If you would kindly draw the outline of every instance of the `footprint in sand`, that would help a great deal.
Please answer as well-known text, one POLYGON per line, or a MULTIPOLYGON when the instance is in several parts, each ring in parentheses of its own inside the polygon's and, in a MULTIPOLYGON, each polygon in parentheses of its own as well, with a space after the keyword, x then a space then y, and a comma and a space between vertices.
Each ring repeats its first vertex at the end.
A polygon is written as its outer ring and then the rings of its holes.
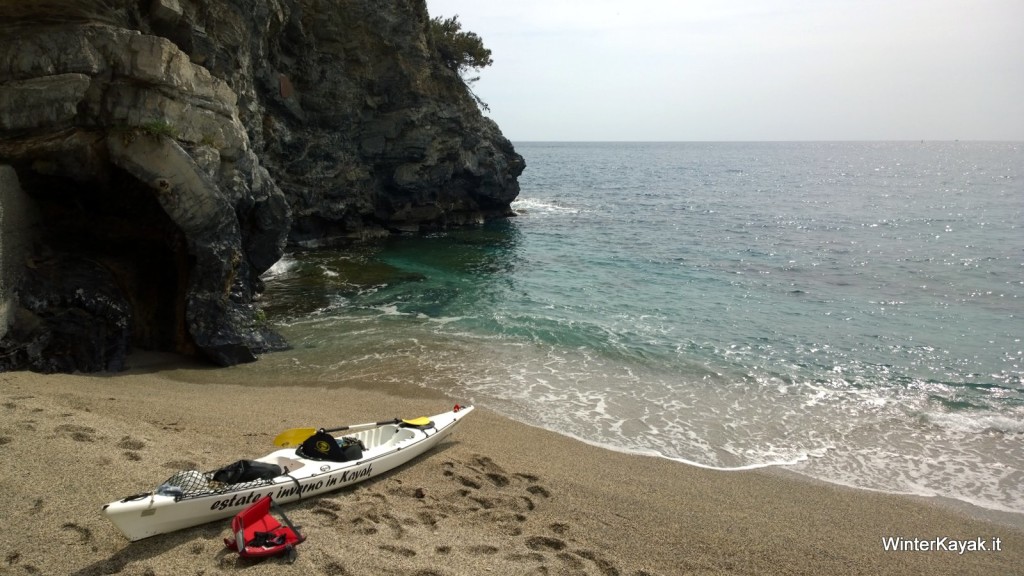
POLYGON ((475 455, 466 461, 447 460, 441 464, 442 476, 455 484, 456 489, 439 498, 439 508, 451 515, 461 515, 472 514, 496 528, 506 536, 521 536, 529 519, 528 515, 537 508, 537 498, 551 498, 551 492, 539 484, 540 477, 527 473, 513 473, 506 470, 489 457, 481 455, 475 455))
POLYGON ((438 522, 449 517, 446 514, 435 511, 422 511, 417 514, 417 516, 421 524, 432 529, 436 529, 438 522))
POLYGON ((61 529, 75 532, 79 535, 80 543, 87 543, 91 541, 92 537, 91 530, 88 528, 80 526, 74 523, 65 523, 61 529))
POLYGON ((486 478, 493 484, 497 487, 501 488, 506 486, 510 484, 510 481, 508 477, 501 474, 495 473, 486 473, 486 478))
POLYGON ((73 440, 83 442, 97 442, 96 429, 86 426, 71 424, 63 424, 54 429, 58 435, 69 437, 73 440))
POLYGON ((323 498, 316 501, 311 510, 313 514, 324 517, 328 520, 328 524, 333 524, 339 520, 342 507, 338 502, 328 498, 323 498))
MULTIPOLYGON (((354 492, 341 505, 330 499, 322 499, 309 510, 330 524, 343 523, 350 526, 351 533, 387 555, 418 561, 432 556, 437 559, 459 553, 482 558, 498 558, 524 568, 523 574, 555 574, 564 572, 610 576, 619 575, 617 568, 596 552, 577 548, 572 539, 570 524, 561 522, 536 523, 536 510, 548 499, 556 497, 538 475, 507 470, 488 456, 476 455, 464 460, 445 459, 436 469, 443 480, 437 487, 422 488, 393 477, 354 492), (479 535, 496 537, 494 541, 469 540, 419 549, 416 544, 423 542, 424 532, 437 533, 453 529, 447 521, 458 517, 460 526, 488 526, 479 535), (395 502, 415 499, 413 512, 395 502)), ((326 573, 345 573, 339 565, 326 573)), ((409 576, 421 574, 414 571, 409 576)))
POLYGON ((586 550, 575 551, 574 553, 580 557, 592 562, 604 576, 619 576, 620 572, 614 565, 613 563, 594 552, 586 550))
POLYGON ((530 486, 525 489, 532 494, 546 498, 550 498, 550 492, 542 486, 530 486))
POLYGON ((526 538, 526 546, 532 550, 539 551, 560 551, 565 549, 568 545, 563 540, 556 538, 541 536, 534 536, 526 538))
POLYGON ((118 442, 117 447, 125 450, 124 454, 125 458, 131 461, 142 461, 142 456, 138 451, 143 449, 146 445, 143 441, 135 439, 129 436, 125 436, 118 442))
POLYGON ((561 535, 567 534, 569 530, 569 525, 561 523, 552 523, 549 528, 555 533, 561 535))
POLYGON ((351 573, 341 563, 334 561, 329 561, 323 566, 324 572, 327 576, 345 576, 351 573))
POLYGON ((403 557, 411 557, 417 555, 416 551, 409 548, 392 545, 381 545, 377 548, 403 557))
MULTIPOLYGON (((548 562, 548 554, 550 554, 567 568, 574 571, 581 571, 587 573, 586 567, 589 562, 602 576, 620 576, 621 572, 613 563, 596 552, 589 550, 571 550, 569 542, 560 538, 538 535, 527 537, 524 542, 527 548, 533 551, 533 555, 530 559, 545 566, 548 562)), ((569 529, 568 525, 560 523, 554 523, 549 526, 552 531, 561 535, 567 533, 569 529)), ((519 555, 525 558, 528 556, 519 555)))
POLYGON ((117 447, 122 449, 135 451, 143 449, 145 447, 145 443, 141 440, 135 439, 130 436, 123 436, 121 440, 118 442, 117 447))
MULTIPOLYGON (((508 495, 504 489, 508 488, 517 491, 521 488, 531 495, 550 499, 551 495, 547 489, 537 483, 541 480, 538 476, 526 473, 518 473, 510 474, 497 464, 490 457, 478 455, 473 457, 471 461, 462 465, 473 474, 458 474, 454 470, 457 465, 453 462, 445 462, 443 474, 447 477, 455 477, 462 486, 474 490, 481 490, 488 484, 498 489, 500 494, 508 495)), ((520 495, 519 498, 529 511, 534 509, 533 499, 525 495, 520 495)), ((470 496, 470 493, 462 492, 462 496, 470 496)), ((471 496, 472 499, 479 501, 479 497, 471 496)), ((493 498, 486 501, 492 502, 493 498)))
POLYGON ((498 547, 490 545, 475 545, 471 546, 467 549, 469 553, 476 555, 492 555, 498 553, 500 549, 498 547))
POLYGON ((6 565, 10 567, 18 566, 22 569, 21 573, 30 574, 42 574, 42 571, 32 564, 21 564, 23 558, 20 552, 16 551, 6 554, 5 559, 6 565))
POLYGON ((178 421, 170 422, 166 422, 158 420, 152 420, 147 422, 148 423, 165 431, 174 432, 183 432, 185 429, 184 425, 178 421))

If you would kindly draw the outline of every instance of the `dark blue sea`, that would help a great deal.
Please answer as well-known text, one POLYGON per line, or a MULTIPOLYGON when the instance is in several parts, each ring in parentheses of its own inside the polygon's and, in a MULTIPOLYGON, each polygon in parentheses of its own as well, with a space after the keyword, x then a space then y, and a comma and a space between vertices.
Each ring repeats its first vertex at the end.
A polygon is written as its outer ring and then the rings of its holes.
POLYGON ((612 449, 660 456, 725 471, 777 465, 821 480, 873 490, 949 497, 992 509, 1024 513, 1024 143, 520 143, 515 146, 528 162, 514 218, 475 229, 396 239, 383 244, 341 251, 288 255, 267 276, 266 312, 295 348, 263 358, 264 369, 332 387, 388 381, 436 389, 526 422, 612 449))

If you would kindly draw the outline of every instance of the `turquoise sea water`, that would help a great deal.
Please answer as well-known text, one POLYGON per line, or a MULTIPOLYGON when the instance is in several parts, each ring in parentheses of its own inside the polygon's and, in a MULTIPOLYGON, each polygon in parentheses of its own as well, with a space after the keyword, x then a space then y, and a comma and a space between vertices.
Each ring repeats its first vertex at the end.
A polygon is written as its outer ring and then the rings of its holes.
POLYGON ((265 368, 331 386, 399 379, 446 392, 524 421, 614 449, 648 453, 721 470, 778 465, 827 481, 869 489, 951 497, 995 510, 1024 511, 1024 143, 944 143, 698 143, 626 144, 520 143, 516 148, 528 161, 514 218, 478 229, 396 240, 354 250, 288 255, 267 276, 266 312, 296 348, 264 358, 265 368))

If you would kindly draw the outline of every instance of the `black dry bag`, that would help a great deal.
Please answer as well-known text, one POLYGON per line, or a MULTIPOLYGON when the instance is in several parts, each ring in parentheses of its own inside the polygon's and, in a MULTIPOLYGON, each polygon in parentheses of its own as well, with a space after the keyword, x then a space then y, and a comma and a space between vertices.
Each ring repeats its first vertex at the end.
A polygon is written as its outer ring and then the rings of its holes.
POLYGON ((273 464, 248 460, 240 460, 214 472, 213 480, 227 484, 234 484, 258 480, 268 480, 283 474, 283 470, 280 466, 273 464))
POLYGON ((358 439, 345 437, 338 440, 325 432, 318 432, 302 443, 296 453, 301 457, 316 460, 322 460, 342 462, 357 460, 362 457, 363 444, 358 439))

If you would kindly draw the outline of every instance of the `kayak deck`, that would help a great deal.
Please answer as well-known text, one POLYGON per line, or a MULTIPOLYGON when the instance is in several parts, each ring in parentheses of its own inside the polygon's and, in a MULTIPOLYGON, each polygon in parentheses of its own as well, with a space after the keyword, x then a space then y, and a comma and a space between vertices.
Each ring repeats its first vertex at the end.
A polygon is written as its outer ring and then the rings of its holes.
MULTIPOLYGON (((361 458, 345 462, 333 462, 303 458, 297 455, 295 448, 285 448, 256 459, 253 461, 280 466, 283 471, 283 475, 287 481, 298 480, 321 473, 325 463, 333 467, 354 466, 375 458, 401 449, 403 445, 415 442, 419 436, 413 429, 391 424, 372 429, 353 433, 336 439, 340 441, 344 438, 360 440, 365 448, 361 458)), ((168 495, 174 495, 176 500, 180 500, 249 490, 282 482, 281 477, 228 484, 213 480, 217 470, 205 472, 189 470, 176 473, 161 486, 180 488, 180 493, 172 490, 168 495)))

